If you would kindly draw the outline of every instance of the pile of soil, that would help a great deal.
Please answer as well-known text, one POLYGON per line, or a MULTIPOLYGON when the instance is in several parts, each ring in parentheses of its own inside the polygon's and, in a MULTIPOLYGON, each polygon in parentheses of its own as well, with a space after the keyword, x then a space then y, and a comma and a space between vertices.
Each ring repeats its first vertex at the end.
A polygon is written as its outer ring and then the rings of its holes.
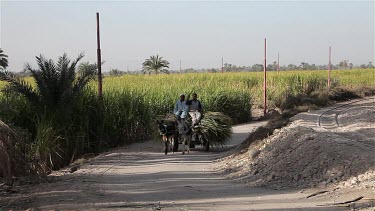
POLYGON ((295 121, 288 126, 278 130, 274 131, 273 135, 265 139, 254 142, 249 146, 248 150, 241 154, 235 154, 219 160, 216 166, 218 170, 225 173, 228 178, 240 180, 248 184, 258 186, 266 186, 278 189, 291 188, 303 188, 332 185, 351 186, 359 186, 367 188, 375 188, 375 142, 374 111, 363 110, 346 115, 344 115, 341 120, 346 124, 334 131, 325 130, 318 132, 311 128, 303 124, 302 120, 295 121), (347 121, 346 117, 356 121, 347 121))

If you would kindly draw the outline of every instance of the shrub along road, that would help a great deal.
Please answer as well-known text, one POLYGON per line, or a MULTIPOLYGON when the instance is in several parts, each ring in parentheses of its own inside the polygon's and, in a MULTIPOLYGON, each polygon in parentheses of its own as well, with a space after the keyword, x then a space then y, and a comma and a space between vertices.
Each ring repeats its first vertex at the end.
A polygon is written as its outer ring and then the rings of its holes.
MULTIPOLYGON (((53 172, 60 177, 54 182, 38 186, 26 191, 24 195, 12 199, 7 207, 22 208, 29 208, 45 210, 147 210, 273 210, 277 209, 286 210, 333 210, 331 206, 315 206, 319 204, 333 202, 332 195, 328 197, 306 197, 317 190, 275 190, 263 188, 247 187, 242 184, 227 180, 213 170, 213 161, 218 158, 230 153, 229 149, 243 141, 252 130, 264 124, 264 121, 234 126, 234 133, 230 142, 226 148, 215 148, 210 152, 205 152, 198 147, 189 154, 181 155, 181 152, 165 155, 162 151, 162 144, 154 141, 148 141, 113 150, 83 163, 75 173, 53 172)), ((339 207, 334 207, 334 210, 347 210, 347 208, 339 207)))

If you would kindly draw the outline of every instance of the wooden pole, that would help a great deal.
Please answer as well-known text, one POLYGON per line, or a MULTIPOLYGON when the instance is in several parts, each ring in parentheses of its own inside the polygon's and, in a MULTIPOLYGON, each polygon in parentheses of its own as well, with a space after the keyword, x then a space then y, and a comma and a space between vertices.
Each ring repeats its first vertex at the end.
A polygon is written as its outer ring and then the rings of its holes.
POLYGON ((100 39, 100 35, 99 18, 99 13, 96 13, 97 25, 97 56, 98 74, 98 96, 101 97, 102 97, 102 82, 101 65, 101 56, 100 39))
POLYGON ((331 82, 331 46, 329 46, 329 56, 328 71, 328 88, 330 88, 331 82))
POLYGON ((266 84, 266 37, 264 40, 264 96, 263 94, 264 100, 264 115, 266 114, 267 110, 267 99, 266 84))
POLYGON ((222 66, 221 71, 223 74, 224 70, 223 61, 223 56, 222 59, 222 66))
POLYGON ((279 73, 279 53, 278 51, 278 56, 277 69, 277 73, 279 73))

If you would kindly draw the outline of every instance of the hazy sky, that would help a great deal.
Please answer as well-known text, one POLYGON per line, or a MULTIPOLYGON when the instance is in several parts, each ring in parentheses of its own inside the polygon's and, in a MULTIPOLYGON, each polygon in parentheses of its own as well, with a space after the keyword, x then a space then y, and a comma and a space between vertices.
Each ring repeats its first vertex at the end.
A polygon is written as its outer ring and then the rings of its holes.
POLYGON ((245 66, 263 62, 263 39, 267 37, 269 63, 276 60, 279 50, 281 65, 291 63, 298 64, 303 61, 318 64, 326 64, 328 59, 328 46, 332 45, 332 60, 334 64, 346 58, 355 64, 367 63, 374 60, 374 1, 249 1, 245 2, 241 1, 198 1, 192 2, 172 1, 156 2, 122 1, 0 1, 1 29, 0 46, 9 56, 9 69, 13 71, 21 71, 27 61, 35 65, 35 56, 41 54, 54 59, 66 52, 71 58, 75 58, 80 52, 85 52, 84 61, 96 62, 96 12, 100 12, 102 57, 106 62, 102 69, 117 68, 121 70, 130 70, 141 69, 142 62, 151 55, 158 54, 170 61, 172 69, 178 69, 181 58, 183 68, 205 68, 221 66, 221 57, 228 63, 245 66))

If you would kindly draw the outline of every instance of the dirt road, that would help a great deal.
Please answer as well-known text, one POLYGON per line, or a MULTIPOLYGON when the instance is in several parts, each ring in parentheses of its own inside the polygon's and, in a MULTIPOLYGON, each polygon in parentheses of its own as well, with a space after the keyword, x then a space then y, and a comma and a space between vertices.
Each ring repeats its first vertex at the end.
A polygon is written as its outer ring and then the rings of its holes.
MULTIPOLYGON (((22 203, 22 207, 46 210, 277 210, 347 210, 347 208, 322 206, 315 206, 318 204, 334 202, 333 196, 306 198, 308 191, 294 190, 281 191, 261 188, 247 187, 239 183, 224 179, 213 171, 212 161, 229 151, 221 148, 214 149, 210 152, 205 152, 199 148, 195 149, 189 154, 184 155, 180 153, 163 155, 161 143, 152 141, 142 143, 138 143, 103 154, 89 161, 83 165, 74 173, 67 173, 56 182, 40 186, 34 189, 31 194, 10 203, 10 205, 16 207, 22 203)), ((265 122, 257 122, 233 127, 234 134, 228 147, 232 147, 242 142, 254 128, 258 127, 265 122)), ((316 125, 319 115, 327 110, 323 110, 299 117, 306 120, 306 124, 316 125)), ((340 198, 336 200, 344 200, 340 198)))

